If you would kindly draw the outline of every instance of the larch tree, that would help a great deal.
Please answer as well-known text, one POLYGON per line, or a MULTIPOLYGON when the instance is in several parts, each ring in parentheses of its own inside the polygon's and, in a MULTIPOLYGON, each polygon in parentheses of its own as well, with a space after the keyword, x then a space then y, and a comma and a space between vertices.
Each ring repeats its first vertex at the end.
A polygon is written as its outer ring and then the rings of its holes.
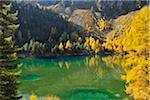
MULTIPOLYGON (((125 52, 129 53, 128 54, 127 53, 123 59, 123 57, 118 59, 118 57, 116 57, 117 59, 113 58, 114 62, 113 60, 114 63, 119 62, 125 71, 125 75, 122 76, 122 79, 126 81, 127 84, 126 89, 126 93, 130 94, 136 100, 148 100, 150 96, 150 91, 149 82, 150 84, 149 76, 150 74, 149 69, 150 59, 149 55, 150 51, 149 47, 150 39, 150 30, 149 26, 150 22, 150 15, 149 17, 150 10, 150 6, 146 6, 142 8, 138 12, 134 17, 132 22, 131 23, 128 28, 126 28, 120 36, 116 37, 112 33, 112 37, 108 37, 106 40, 106 43, 103 44, 104 47, 110 50, 113 50, 120 53, 125 52), (119 61, 119 59, 123 60, 124 61, 119 61)), ((110 61, 108 58, 107 61, 110 61)))

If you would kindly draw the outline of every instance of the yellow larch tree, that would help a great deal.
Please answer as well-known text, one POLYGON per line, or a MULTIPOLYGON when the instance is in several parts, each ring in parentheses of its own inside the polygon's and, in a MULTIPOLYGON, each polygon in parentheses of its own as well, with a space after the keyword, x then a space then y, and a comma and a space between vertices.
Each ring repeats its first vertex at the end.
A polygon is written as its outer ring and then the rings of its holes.
POLYGON ((150 47, 150 27, 149 29, 150 21, 150 6, 145 6, 137 13, 135 15, 132 22, 131 23, 128 27, 128 28, 124 30, 122 34, 116 38, 113 33, 111 38, 111 36, 110 36, 106 39, 106 43, 103 44, 104 47, 110 50, 113 50, 117 52, 125 52, 130 53, 124 56, 125 57, 119 58, 123 61, 116 61, 115 59, 111 59, 116 63, 118 63, 119 62, 125 71, 126 74, 122 76, 122 79, 126 81, 127 85, 126 89, 126 93, 127 93, 134 97, 134 99, 139 100, 148 100, 150 96, 149 77, 150 74, 149 69, 150 59, 149 54, 150 50, 149 45, 150 47))
POLYGON ((58 47, 60 49, 58 50, 64 51, 64 47, 62 43, 63 42, 61 42, 58 47))
POLYGON ((97 24, 97 28, 101 31, 103 31, 107 29, 108 27, 109 29, 109 25, 104 19, 100 18, 102 19, 98 19, 97 23, 95 24, 97 24))
POLYGON ((110 37, 110 36, 106 39, 106 43, 103 44, 103 45, 105 48, 113 50, 117 52, 121 52, 126 51, 124 52, 129 52, 144 53, 144 54, 149 52, 147 51, 150 51, 149 47, 150 45, 149 46, 150 38, 150 29, 148 25, 150 25, 150 14, 149 16, 150 11, 150 7, 146 6, 144 7, 134 16, 133 20, 129 26, 120 36, 113 38, 110 37))
POLYGON ((102 47, 98 38, 96 41, 94 38, 90 36, 91 37, 86 37, 86 42, 85 40, 84 46, 87 50, 91 50, 95 52, 96 53, 98 53, 101 49, 102 47))
MULTIPOLYGON (((134 53, 129 53, 131 54, 128 54, 124 56, 120 55, 110 56, 103 58, 103 62, 104 61, 113 68, 117 65, 119 65, 124 69, 125 73, 125 74, 121 76, 122 80, 125 80, 127 85, 126 88, 126 93, 127 93, 134 97, 135 100, 148 100, 148 99, 150 96, 149 77, 150 72, 149 71, 148 69, 150 61, 146 59, 148 58, 147 57, 143 55, 138 55, 134 53)), ((115 69, 116 71, 116 68, 115 69)))
POLYGON ((69 39, 66 43, 66 44, 65 48, 70 50, 72 48, 72 44, 69 39))

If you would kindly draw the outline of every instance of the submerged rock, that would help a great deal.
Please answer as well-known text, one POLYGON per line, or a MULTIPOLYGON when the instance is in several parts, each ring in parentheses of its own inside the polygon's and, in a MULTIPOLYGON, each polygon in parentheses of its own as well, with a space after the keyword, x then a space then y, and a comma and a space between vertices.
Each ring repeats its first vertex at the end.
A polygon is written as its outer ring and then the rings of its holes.
POLYGON ((40 76, 32 74, 27 74, 29 75, 26 75, 20 78, 23 80, 32 81, 39 80, 40 78, 40 76))

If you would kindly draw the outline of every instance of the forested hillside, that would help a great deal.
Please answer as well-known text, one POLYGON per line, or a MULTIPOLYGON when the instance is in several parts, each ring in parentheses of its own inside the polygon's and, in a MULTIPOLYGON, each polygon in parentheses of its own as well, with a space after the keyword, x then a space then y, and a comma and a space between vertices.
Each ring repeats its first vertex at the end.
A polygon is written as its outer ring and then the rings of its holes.
MULTIPOLYGON (((62 33, 64 33, 71 34, 71 33, 76 31, 77 32, 79 36, 84 37, 84 34, 85 35, 83 30, 87 30, 87 31, 91 32, 93 26, 95 26, 96 22, 95 18, 94 17, 96 17, 96 19, 100 18, 104 18, 107 19, 114 18, 120 15, 125 14, 133 10, 139 9, 141 7, 147 3, 145 2, 139 2, 135 1, 131 2, 121 2, 113 1, 109 2, 101 1, 102 2, 96 1, 84 1, 80 2, 76 1, 38 1, 34 1, 30 2, 30 1, 26 2, 22 1, 14 2, 12 3, 12 7, 13 11, 18 9, 18 19, 17 23, 20 23, 20 26, 18 32, 17 31, 15 35, 16 39, 16 45, 17 43, 20 47, 21 46, 32 39, 41 42, 46 43, 46 42, 49 38, 50 37, 55 37, 55 40, 49 40, 55 42, 51 44, 57 44, 56 41, 58 41, 62 33), (82 15, 83 19, 85 16, 85 20, 81 20, 81 14, 83 14, 78 12, 87 11, 87 15, 86 13, 82 15), (114 13, 111 12, 111 17, 110 16, 108 11, 112 11, 112 9, 114 13), (92 15, 96 15, 96 11, 97 13, 99 12, 98 17, 92 15), (65 18, 63 17, 67 15, 70 18, 65 18), (89 21, 85 21, 86 18, 89 21), (80 24, 79 22, 80 19, 80 24)), ((98 34, 101 35, 101 33, 98 34)))
POLYGON ((38 8, 36 4, 32 3, 18 3, 14 2, 13 5, 13 10, 18 10, 18 19, 17 23, 20 23, 20 26, 18 32, 16 32, 16 43, 20 45, 21 46, 25 43, 30 41, 31 39, 40 41, 41 42, 45 43, 47 42, 49 37, 56 40, 50 40, 55 42, 60 40, 59 39, 60 35, 64 33, 70 34, 75 31, 79 31, 74 24, 68 22, 56 13, 53 12, 49 10, 45 10, 38 8))

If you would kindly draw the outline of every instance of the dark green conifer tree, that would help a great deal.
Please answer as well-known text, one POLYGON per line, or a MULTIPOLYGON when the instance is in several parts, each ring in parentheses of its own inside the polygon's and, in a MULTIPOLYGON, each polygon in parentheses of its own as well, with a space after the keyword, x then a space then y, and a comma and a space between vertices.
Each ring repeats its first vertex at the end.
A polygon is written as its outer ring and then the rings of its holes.
POLYGON ((19 67, 19 63, 18 65, 16 61, 17 59, 16 53, 18 50, 13 44, 13 35, 15 31, 19 26, 20 25, 15 25, 14 22, 17 18, 17 12, 12 14, 10 13, 9 13, 11 5, 9 1, 7 0, 0 0, 0 100, 18 100, 20 97, 17 96, 17 87, 18 83, 17 78, 21 72, 18 67, 19 67))

